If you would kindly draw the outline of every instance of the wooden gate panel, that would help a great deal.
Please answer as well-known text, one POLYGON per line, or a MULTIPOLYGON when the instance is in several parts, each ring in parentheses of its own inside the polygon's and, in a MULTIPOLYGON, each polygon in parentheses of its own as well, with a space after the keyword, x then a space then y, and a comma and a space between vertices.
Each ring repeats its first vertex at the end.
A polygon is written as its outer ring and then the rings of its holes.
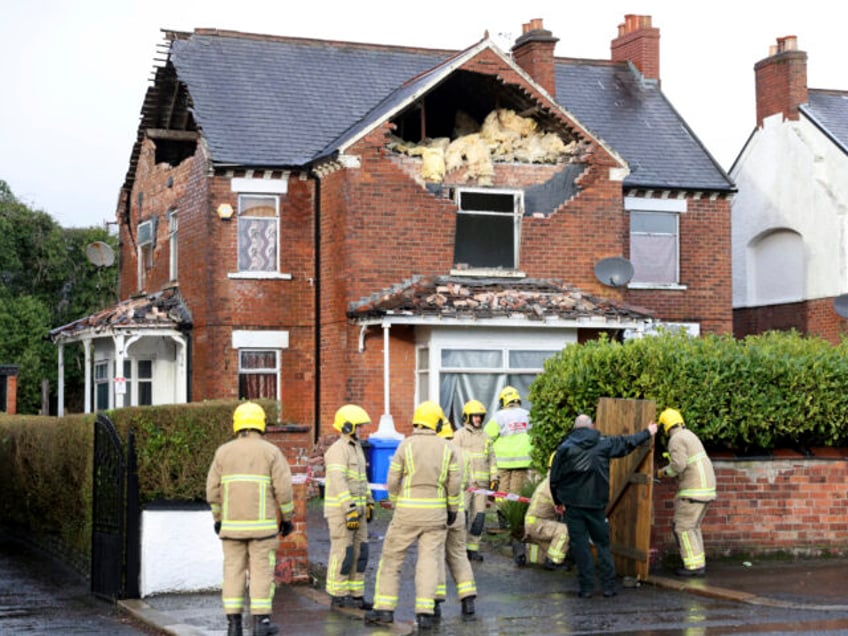
MULTIPOLYGON (((647 579, 649 567, 651 527, 653 515, 652 504, 653 469, 653 443, 642 445, 628 456, 612 460, 610 468, 610 501, 606 511, 610 526, 611 549, 618 574, 636 577, 640 580, 647 579)), ((634 434, 644 429, 650 421, 655 420, 656 406, 655 401, 609 398, 600 398, 598 405, 596 424, 601 433, 608 436, 634 434)))

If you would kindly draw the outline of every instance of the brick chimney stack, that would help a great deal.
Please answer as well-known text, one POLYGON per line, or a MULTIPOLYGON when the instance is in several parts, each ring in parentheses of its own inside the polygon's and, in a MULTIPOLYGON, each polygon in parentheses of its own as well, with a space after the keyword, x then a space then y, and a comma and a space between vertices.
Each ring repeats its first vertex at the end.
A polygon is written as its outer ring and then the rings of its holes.
POLYGON ((522 34, 516 41, 511 50, 516 63, 523 69, 541 86, 552 96, 556 96, 556 87, 554 53, 555 45, 559 41, 550 31, 543 29, 543 21, 540 17, 522 25, 522 34))
POLYGON ((611 43, 611 58, 613 62, 631 61, 645 78, 655 80, 660 84, 660 51, 659 46, 660 34, 659 29, 652 27, 652 20, 651 16, 629 14, 625 16, 625 23, 618 25, 618 35, 611 43))
POLYGON ((808 102, 807 77, 807 52, 797 50, 797 36, 791 35, 776 39, 778 44, 770 46, 769 57, 757 62, 754 67, 755 74, 757 127, 762 127, 764 118, 781 112, 786 120, 799 120, 798 105, 808 102))

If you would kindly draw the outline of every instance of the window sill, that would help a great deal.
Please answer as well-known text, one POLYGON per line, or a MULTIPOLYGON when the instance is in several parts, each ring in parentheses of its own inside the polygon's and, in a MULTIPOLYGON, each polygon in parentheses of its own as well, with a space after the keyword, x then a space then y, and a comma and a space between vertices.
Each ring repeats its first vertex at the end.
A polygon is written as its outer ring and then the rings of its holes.
POLYGON ((450 276, 467 277, 504 278, 526 278, 526 273, 516 270, 509 270, 497 268, 472 268, 470 269, 450 269, 450 276))
POLYGON ((688 286, 675 283, 676 284, 650 283, 629 283, 627 286, 628 289, 649 289, 660 290, 683 291, 688 289, 688 286))
POLYGON ((240 279, 253 280, 292 280, 292 274, 288 273, 266 272, 238 272, 234 273, 228 273, 228 278, 236 280, 240 279))

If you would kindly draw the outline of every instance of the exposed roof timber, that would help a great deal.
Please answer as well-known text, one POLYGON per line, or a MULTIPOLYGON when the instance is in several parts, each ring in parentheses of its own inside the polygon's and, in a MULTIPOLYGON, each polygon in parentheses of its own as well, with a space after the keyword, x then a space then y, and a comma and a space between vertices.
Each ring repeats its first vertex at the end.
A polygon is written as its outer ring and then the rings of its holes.
POLYGON ((151 139, 158 139, 176 141, 196 141, 200 135, 197 131, 179 130, 174 130, 154 128, 148 128, 145 132, 146 136, 151 139))

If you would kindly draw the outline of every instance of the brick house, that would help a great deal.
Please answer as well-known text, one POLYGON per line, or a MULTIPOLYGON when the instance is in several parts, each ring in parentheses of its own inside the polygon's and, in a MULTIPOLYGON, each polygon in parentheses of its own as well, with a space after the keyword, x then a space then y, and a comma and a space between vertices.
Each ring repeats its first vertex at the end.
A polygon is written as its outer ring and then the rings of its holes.
POLYGON ((472 395, 494 408, 498 390, 508 382, 525 391, 551 353, 605 333, 616 339, 637 336, 665 322, 697 334, 731 332, 730 202, 735 186, 660 91, 659 33, 648 16, 628 15, 612 42, 610 61, 555 57, 556 38, 538 19, 528 22, 509 53, 499 49, 488 36, 461 51, 313 40, 200 29, 192 33, 166 32, 161 61, 146 96, 117 213, 120 235, 120 304, 57 329, 51 334, 60 347, 82 342, 89 370, 86 409, 238 397, 270 397, 281 401, 284 421, 313 425, 314 440, 328 431, 334 410, 347 401, 361 404, 377 420, 406 433, 416 402, 436 398, 454 417, 472 395), (622 266, 623 277, 607 274, 599 264, 622 266))
POLYGON ((844 316, 848 311, 848 255, 846 251, 848 184, 848 91, 813 89, 807 87, 807 54, 799 49, 796 36, 779 37, 767 56, 755 64, 756 106, 756 126, 730 170, 739 190, 732 204, 734 334, 739 338, 773 329, 782 330, 792 329, 837 343, 847 327, 844 316))

